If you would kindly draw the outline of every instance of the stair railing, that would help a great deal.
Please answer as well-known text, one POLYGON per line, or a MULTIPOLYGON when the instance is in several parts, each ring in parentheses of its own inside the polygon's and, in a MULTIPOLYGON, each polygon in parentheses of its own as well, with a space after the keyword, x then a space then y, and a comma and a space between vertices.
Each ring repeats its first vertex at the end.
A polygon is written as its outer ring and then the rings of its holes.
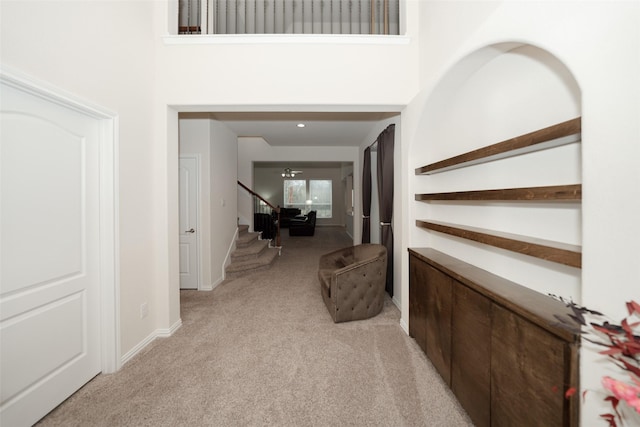
MULTIPOLYGON (((268 214, 271 218, 272 212, 276 212, 277 216, 275 223, 275 244, 277 247, 281 247, 280 232, 280 206, 274 206, 268 201, 245 185, 239 181, 237 181, 239 186, 248 192, 252 197, 253 204, 254 222, 256 218, 255 214, 268 214)), ((255 226, 255 222, 254 225, 254 231, 256 231, 255 226)))
POLYGON ((178 0, 178 34, 350 34, 400 35, 401 0, 178 0))

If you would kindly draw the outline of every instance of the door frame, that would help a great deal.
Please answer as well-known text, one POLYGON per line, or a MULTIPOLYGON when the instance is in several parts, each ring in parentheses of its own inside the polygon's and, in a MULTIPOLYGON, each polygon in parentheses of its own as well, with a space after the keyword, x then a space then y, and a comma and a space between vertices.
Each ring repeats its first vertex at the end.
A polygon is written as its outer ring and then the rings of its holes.
MULTIPOLYGON (((201 188, 202 174, 201 155, 196 153, 194 154, 188 153, 182 154, 180 152, 178 158, 179 168, 181 159, 191 159, 195 160, 197 169, 196 177, 197 181, 196 186, 196 233, 197 266, 196 270, 197 278, 197 290, 203 290, 202 276, 203 278, 202 270, 203 266, 202 253, 202 240, 200 236, 202 228, 201 225, 201 188)), ((177 191, 181 191, 179 187, 177 191)), ((178 181, 178 186, 180 185, 178 181)))
POLYGON ((100 181, 99 208, 99 247, 100 251, 99 268, 99 291, 101 312, 100 316, 101 344, 100 349, 101 369, 102 373, 112 373, 120 369, 122 363, 120 355, 119 270, 118 207, 118 118, 117 114, 101 106, 96 105, 43 81, 37 79, 11 67, 0 66, 0 82, 25 93, 73 110, 96 120, 99 126, 99 177, 100 181))

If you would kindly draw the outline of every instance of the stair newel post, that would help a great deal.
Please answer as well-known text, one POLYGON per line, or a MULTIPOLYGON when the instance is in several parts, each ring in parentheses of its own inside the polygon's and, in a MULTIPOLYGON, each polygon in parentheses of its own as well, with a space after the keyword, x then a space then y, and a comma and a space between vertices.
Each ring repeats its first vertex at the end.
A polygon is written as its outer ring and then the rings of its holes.
MULTIPOLYGON (((265 213, 270 214, 273 221, 273 212, 277 213, 277 221, 275 225, 276 240, 275 242, 277 247, 280 247, 281 242, 280 237, 280 206, 273 206, 271 203, 239 181, 238 180, 238 185, 248 192, 252 196, 253 204, 254 222, 257 213, 263 214, 265 213)), ((274 231, 270 227, 270 233, 274 231)), ((271 223, 271 227, 275 226, 271 223)), ((254 225, 254 232, 255 230, 255 223, 254 225)), ((272 238, 270 236, 270 241, 272 238)))
POLYGON ((275 210, 276 210, 277 215, 276 230, 276 246, 279 247, 281 246, 280 233, 280 208, 278 205, 275 210))

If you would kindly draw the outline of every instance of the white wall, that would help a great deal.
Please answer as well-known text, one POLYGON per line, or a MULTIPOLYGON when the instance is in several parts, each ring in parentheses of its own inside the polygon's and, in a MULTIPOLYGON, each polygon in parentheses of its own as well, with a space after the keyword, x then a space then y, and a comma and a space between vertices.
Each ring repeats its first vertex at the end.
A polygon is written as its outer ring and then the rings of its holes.
MULTIPOLYGON (((339 38, 324 38, 324 42, 313 43, 309 37, 283 37, 271 39, 265 37, 225 38, 225 43, 217 43, 215 38, 210 39, 212 44, 166 45, 161 50, 162 68, 167 75, 175 78, 164 94, 169 105, 193 106, 202 112, 201 106, 272 106, 321 105, 404 105, 410 100, 417 87, 417 60, 415 39, 399 37, 393 44, 384 43, 384 38, 378 43, 339 42, 339 38)), ((177 40, 168 38, 165 42, 172 43, 177 40)))
MULTIPOLYGON (((406 36, 388 37, 347 37, 273 36, 269 35, 216 37, 212 36, 191 37, 167 36, 167 23, 174 22, 175 5, 154 1, 155 46, 156 58, 156 121, 155 136, 165 154, 157 159, 158 182, 165 182, 166 186, 157 195, 157 208, 166 208, 160 219, 162 226, 156 233, 161 246, 167 241, 167 248, 160 248, 160 257, 164 262, 159 272, 158 297, 167 302, 162 321, 167 324, 179 320, 179 305, 177 261, 177 177, 171 160, 177 152, 177 112, 228 111, 399 111, 416 93, 418 85, 418 1, 406 2, 406 36)), ((358 171, 357 150, 316 148, 280 151, 258 150, 257 158, 250 157, 243 149, 246 145, 241 139, 239 145, 238 178, 251 186, 251 162, 281 160, 353 161, 358 171)), ((251 205, 246 193, 239 193, 238 215, 240 223, 251 224, 251 205)), ((354 241, 359 241, 361 231, 357 225, 354 231, 354 241)), ((354 218, 359 218, 362 213, 357 207, 354 218)))
MULTIPOLYGON (((272 162, 277 161, 306 162, 353 162, 356 169, 360 167, 358 157, 358 147, 292 147, 270 146, 263 138, 255 137, 239 137, 238 142, 238 179, 250 188, 255 188, 256 180, 254 176, 254 162, 272 162)), ((242 191, 239 193, 238 208, 238 215, 242 224, 252 224, 252 206, 251 201, 246 192, 242 191)), ((361 232, 356 230, 358 240, 361 232)), ((356 192, 359 193, 359 184, 356 192)), ((339 171, 337 177, 341 176, 339 171)))
POLYGON ((8 66, 117 113, 119 122, 117 171, 119 184, 119 237, 121 351, 124 356, 140 345, 159 328, 168 329, 170 324, 159 325, 159 311, 166 311, 166 302, 159 300, 155 289, 158 285, 158 267, 163 260, 158 259, 156 228, 158 224, 152 189, 158 184, 155 173, 156 150, 162 148, 154 137, 156 122, 152 105, 155 97, 153 27, 153 2, 131 2, 1 1, 0 6, 1 14, 0 37, 2 41, 0 57, 3 66, 8 66), (140 320, 140 304, 148 303, 149 316, 140 320))
MULTIPOLYGON (((177 201, 178 111, 266 111, 350 111, 365 110, 392 111, 391 106, 404 106, 396 147, 398 172, 394 229, 400 262, 396 262, 404 322, 407 318, 407 246, 421 242, 423 230, 415 230, 413 148, 421 139, 422 116, 433 89, 456 63, 487 46, 505 42, 527 43, 545 49, 566 65, 577 81, 582 97, 583 134, 581 175, 584 188, 582 223, 583 260, 581 302, 619 318, 623 313, 622 302, 632 297, 640 278, 638 267, 640 225, 636 217, 640 207, 640 168, 636 167, 640 154, 640 101, 639 14, 637 2, 518 2, 407 1, 407 36, 391 43, 300 38, 229 39, 212 43, 180 45, 161 37, 167 33, 168 8, 165 2, 119 1, 1 1, 1 62, 119 113, 119 208, 120 238, 121 348, 128 355, 158 331, 171 331, 180 322, 177 262, 177 201), (144 301, 149 303, 149 317, 139 319, 139 307, 144 301)), ((251 183, 251 161, 298 160, 354 161, 355 171, 361 171, 361 150, 337 149, 274 150, 253 137, 239 140, 238 177, 251 183), (256 159, 248 153, 255 148, 256 159)), ((585 354, 582 388, 598 389, 601 369, 585 354)), ((583 415, 585 426, 602 411, 595 401, 590 399, 583 415)), ((359 242, 361 210, 357 208, 354 241, 359 242)), ((211 200, 232 199, 226 186, 211 200)), ((359 179, 355 179, 357 198, 361 197, 359 179)), ((251 211, 241 206, 240 216, 251 211)), ((534 119, 545 111, 533 112, 534 119)))
MULTIPOLYGON (((506 97, 492 105, 481 103, 480 116, 472 116, 463 126, 478 130, 478 138, 468 139, 465 131, 449 127, 458 139, 451 142, 425 140, 425 136, 443 137, 428 115, 430 98, 446 75, 460 65, 474 71, 501 54, 484 47, 506 42, 526 43, 548 51, 566 66, 577 82, 581 96, 579 107, 582 117, 581 165, 567 161, 571 166, 566 177, 554 167, 553 179, 569 179, 581 174, 583 189, 580 233, 576 231, 574 219, 563 218, 570 226, 566 231, 554 227, 547 216, 543 220, 553 234, 567 240, 581 240, 583 245, 583 266, 579 281, 556 291, 563 295, 578 293, 582 303, 620 320, 624 315, 624 302, 636 297, 640 275, 638 264, 640 225, 636 218, 640 203, 640 169, 636 166, 640 155, 640 83, 637 77, 640 73, 640 5, 636 2, 426 2, 421 5, 420 20, 427 30, 421 33, 421 92, 403 113, 403 127, 408 133, 403 142, 406 182, 403 205, 408 207, 403 235, 408 246, 432 243, 459 255, 465 252, 439 239, 429 239, 413 225, 418 214, 446 215, 445 211, 431 212, 410 199, 429 184, 413 175, 415 153, 426 163, 433 157, 443 157, 466 150, 465 142, 481 145, 490 141, 498 142, 501 136, 519 134, 527 121, 533 128, 570 112, 574 107, 552 95, 548 107, 538 108, 535 92, 533 105, 514 105, 506 90, 495 95, 506 97), (497 113, 503 125, 486 129, 480 120, 486 109, 497 113), (500 101, 515 109, 512 113, 501 108, 500 101), (421 149, 420 144, 428 144, 434 151, 421 149)), ((581 354, 581 388, 599 391, 601 377, 606 371, 593 350, 586 345, 581 354)), ((582 411, 582 425, 592 425, 606 409, 594 393, 588 396, 582 411)), ((521 262, 500 269, 503 275, 514 275, 521 262)), ((558 155, 566 160, 575 157, 576 147, 566 147, 567 152, 558 155)), ((404 320, 407 315, 408 302, 405 298, 402 302, 404 320)), ((513 77, 505 72, 496 76, 514 82, 513 77)), ((408 287, 406 269, 403 273, 403 290, 408 287)), ((539 161, 555 162, 540 152, 539 161)), ((533 166, 533 159, 519 164, 525 168, 533 166)), ((506 227, 522 225, 505 220, 506 227)), ((550 286, 568 281, 556 278, 550 286)), ((536 76, 528 76, 532 85, 537 84, 536 76)), ((464 101, 456 100, 450 104, 461 106, 464 101)), ((572 207, 567 217, 576 217, 572 207)), ((515 163, 505 168, 515 170, 515 163)), ((525 94, 523 87, 517 93, 525 94)))
POLYGON ((224 278, 224 266, 230 262, 230 251, 234 248, 238 222, 237 215, 238 199, 237 169, 238 153, 237 136, 225 125, 212 119, 210 123, 211 145, 210 156, 211 180, 210 184, 211 192, 211 265, 212 287, 217 286, 224 278))
MULTIPOLYGON (((431 94, 412 145, 410 165, 412 169, 557 123, 580 116, 580 93, 575 82, 559 61, 543 51, 530 46, 509 48, 477 69, 461 65, 450 70, 445 78, 431 94)), ((514 202, 490 203, 476 202, 454 203, 420 203, 411 203, 416 219, 427 219, 506 232, 576 245, 581 245, 581 203, 530 203, 514 202)), ((414 177, 414 191, 420 193, 571 184, 581 184, 581 148, 579 142, 566 146, 471 167, 424 176, 414 177)), ((412 245, 431 246, 540 292, 558 294, 579 301, 581 296, 580 283, 581 269, 567 267, 484 245, 453 238, 424 230, 415 234, 412 245)))
POLYGON ((228 261, 229 253, 235 246, 235 235, 237 228, 236 208, 237 204, 237 170, 235 166, 237 162, 237 136, 223 124, 211 119, 207 113, 188 113, 181 116, 179 123, 180 131, 180 155, 197 154, 200 158, 200 228, 200 249, 201 279, 200 290, 211 290, 224 280, 224 268, 228 261))
MULTIPOLYGON (((305 165, 300 163, 296 163, 291 165, 303 170, 303 174, 295 177, 307 181, 316 179, 317 180, 328 179, 332 181, 332 218, 317 218, 317 226, 329 225, 336 226, 345 226, 345 199, 342 178, 342 169, 339 167, 323 167, 322 163, 318 163, 313 165, 305 165)), ((263 167, 258 165, 254 170, 254 183, 253 190, 267 199, 272 205, 284 207, 284 192, 283 179, 281 175, 283 168, 263 167)))
POLYGON ((199 192, 198 209, 199 229, 197 230, 199 238, 199 256, 200 280, 199 289, 211 289, 212 280, 211 257, 211 216, 210 212, 211 206, 210 196, 211 192, 210 163, 210 121, 207 114, 199 114, 181 117, 179 124, 180 139, 179 144, 179 150, 180 156, 196 155, 199 160, 199 192))

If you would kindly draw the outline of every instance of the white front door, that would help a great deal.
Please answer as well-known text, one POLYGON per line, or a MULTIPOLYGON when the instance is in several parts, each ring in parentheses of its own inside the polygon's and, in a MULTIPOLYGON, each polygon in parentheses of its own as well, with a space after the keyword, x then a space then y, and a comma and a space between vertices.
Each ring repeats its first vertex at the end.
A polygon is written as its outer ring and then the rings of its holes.
POLYGON ((100 122, 77 111, 37 95, 20 90, 3 82, 0 88, 0 340, 1 354, 0 373, 1 383, 0 424, 4 426, 27 426, 33 424, 101 371, 100 284, 100 151, 100 122))
POLYGON ((179 184, 179 218, 180 236, 179 240, 180 252, 180 289, 198 289, 199 285, 199 280, 198 225, 198 161, 197 157, 180 156, 179 184))

